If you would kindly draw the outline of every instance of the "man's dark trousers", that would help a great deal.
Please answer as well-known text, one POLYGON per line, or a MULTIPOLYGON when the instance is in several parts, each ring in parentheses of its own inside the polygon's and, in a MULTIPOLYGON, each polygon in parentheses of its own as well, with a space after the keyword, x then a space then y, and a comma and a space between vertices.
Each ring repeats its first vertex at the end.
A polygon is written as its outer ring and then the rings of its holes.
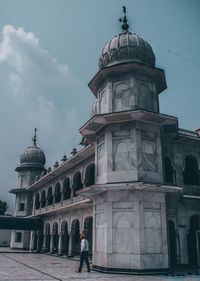
POLYGON ((80 263, 79 270, 77 271, 81 272, 83 264, 84 260, 87 266, 87 271, 90 272, 90 268, 88 258, 88 251, 83 251, 82 253, 81 251, 80 259, 80 263))

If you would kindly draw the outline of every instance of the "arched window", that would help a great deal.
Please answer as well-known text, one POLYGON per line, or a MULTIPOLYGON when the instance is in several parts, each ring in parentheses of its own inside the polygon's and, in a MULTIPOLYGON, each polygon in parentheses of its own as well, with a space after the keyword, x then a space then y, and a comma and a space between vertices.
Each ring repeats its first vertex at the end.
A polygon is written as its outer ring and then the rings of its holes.
POLYGON ((92 164, 90 165, 86 168, 85 177, 85 185, 86 187, 94 184, 95 182, 95 166, 96 165, 92 164))
POLYGON ((35 208, 38 209, 40 208, 40 202, 39 193, 37 193, 35 201, 35 208))
POLYGON ((41 200, 41 206, 42 208, 46 206, 46 194, 45 190, 42 191, 41 200))
POLYGON ((82 173, 79 172, 75 173, 75 174, 73 178, 73 196, 77 196, 76 191, 81 189, 83 186, 81 179, 81 174, 82 173))
POLYGON ((53 201, 52 191, 52 187, 50 186, 48 190, 47 200, 47 204, 50 205, 52 205, 53 201))
POLYGON ((198 163, 195 157, 194 157, 190 155, 185 157, 185 165, 183 175, 184 184, 195 185, 199 185, 199 178, 198 163))
POLYGON ((69 178, 67 178, 64 180, 63 187, 63 200, 65 200, 70 199, 71 195, 70 182, 69 178))
POLYGON ((164 178, 166 183, 173 183, 173 167, 172 167, 170 158, 166 156, 164 159, 164 178))
POLYGON ((60 187, 60 183, 58 183, 60 182, 56 183, 54 196, 55 196, 55 203, 57 203, 61 201, 61 194, 60 187))

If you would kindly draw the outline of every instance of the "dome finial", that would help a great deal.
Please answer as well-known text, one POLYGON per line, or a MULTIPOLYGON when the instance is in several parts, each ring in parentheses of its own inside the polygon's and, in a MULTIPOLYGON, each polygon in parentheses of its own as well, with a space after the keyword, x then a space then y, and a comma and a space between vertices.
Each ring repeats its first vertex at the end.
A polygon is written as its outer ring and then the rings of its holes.
POLYGON ((32 139, 33 141, 33 145, 36 146, 37 138, 37 134, 36 136, 37 130, 37 128, 35 128, 34 133, 34 135, 32 139))
POLYGON ((122 33, 128 33, 128 31, 129 25, 127 23, 128 19, 127 21, 126 14, 126 8, 127 7, 123 6, 123 19, 121 18, 118 20, 121 22, 123 22, 122 27, 122 33))

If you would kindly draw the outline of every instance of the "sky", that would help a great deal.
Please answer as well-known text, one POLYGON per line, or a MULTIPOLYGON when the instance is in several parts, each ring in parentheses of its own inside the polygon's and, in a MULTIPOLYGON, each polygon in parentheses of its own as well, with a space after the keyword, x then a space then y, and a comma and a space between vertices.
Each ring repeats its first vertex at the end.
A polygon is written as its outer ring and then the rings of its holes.
POLYGON ((51 166, 65 154, 69 157, 73 147, 81 149, 79 145, 81 138, 78 130, 90 117, 90 112, 94 97, 88 87, 88 83, 98 71, 98 60, 100 53, 107 41, 122 31, 118 20, 122 15, 122 6, 126 5, 128 22, 130 26, 130 31, 143 37, 152 47, 156 57, 156 66, 165 70, 168 88, 159 96, 161 113, 168 114, 179 118, 179 127, 194 130, 200 126, 200 91, 199 87, 200 73, 200 38, 199 34, 200 22, 200 0, 69 0, 0 0, 0 142, 0 199, 8 202, 9 207, 8 212, 13 213, 15 196, 7 192, 12 188, 17 188, 17 174, 14 170, 19 164, 20 155, 32 142, 34 128, 38 128, 38 143, 45 152, 47 162, 46 167, 51 166))

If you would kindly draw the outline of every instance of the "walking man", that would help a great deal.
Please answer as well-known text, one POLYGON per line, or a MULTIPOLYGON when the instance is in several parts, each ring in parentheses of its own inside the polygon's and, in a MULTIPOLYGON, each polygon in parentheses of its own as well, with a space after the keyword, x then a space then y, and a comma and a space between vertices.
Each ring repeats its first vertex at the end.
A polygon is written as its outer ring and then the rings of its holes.
POLYGON ((81 246, 80 261, 80 265, 78 271, 80 273, 82 269, 83 264, 84 260, 87 266, 87 271, 90 272, 90 268, 88 258, 89 244, 84 234, 81 234, 80 236, 81 242, 81 246))

